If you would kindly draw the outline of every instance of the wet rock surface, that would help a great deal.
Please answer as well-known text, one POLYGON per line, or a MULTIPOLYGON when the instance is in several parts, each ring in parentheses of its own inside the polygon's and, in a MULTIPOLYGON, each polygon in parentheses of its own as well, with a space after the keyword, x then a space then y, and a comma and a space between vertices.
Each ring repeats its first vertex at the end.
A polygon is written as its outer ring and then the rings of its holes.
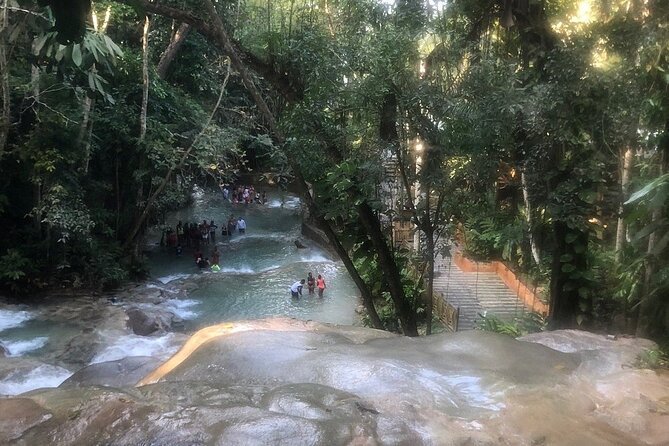
POLYGON ((145 336, 157 333, 163 333, 170 331, 173 325, 183 322, 173 312, 158 308, 142 308, 134 306, 127 309, 126 313, 128 317, 128 326, 135 334, 145 336))
POLYGON ((100 386, 116 369, 129 376, 150 364, 142 359, 98 365, 57 389, 35 391, 0 401, 18 410, 0 410, 0 444, 219 445, 348 445, 400 444, 423 445, 666 445, 669 439, 669 376, 651 370, 631 368, 630 363, 651 344, 637 339, 614 340, 578 331, 547 332, 522 341, 499 335, 476 331, 409 339, 363 328, 341 327, 283 319, 223 324, 196 333, 177 354, 144 378, 141 388, 118 382, 118 388, 100 386))
POLYGON ((146 375, 156 368, 160 363, 158 359, 151 357, 127 357, 117 361, 110 361, 90 365, 79 370, 61 384, 60 388, 92 386, 123 387, 133 386, 146 375))

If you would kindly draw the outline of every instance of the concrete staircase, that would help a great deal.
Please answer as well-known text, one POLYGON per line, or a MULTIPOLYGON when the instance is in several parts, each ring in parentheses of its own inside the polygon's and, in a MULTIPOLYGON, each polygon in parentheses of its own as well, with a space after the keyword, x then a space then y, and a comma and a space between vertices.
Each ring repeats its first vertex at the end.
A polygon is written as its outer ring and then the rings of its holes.
POLYGON ((435 259, 435 267, 434 294, 435 298, 443 298, 451 305, 460 309, 459 324, 458 330, 469 330, 475 328, 481 314, 494 315, 505 321, 510 321, 528 311, 524 304, 517 297, 515 293, 508 289, 495 273, 489 272, 467 273, 462 271, 447 257, 435 259))

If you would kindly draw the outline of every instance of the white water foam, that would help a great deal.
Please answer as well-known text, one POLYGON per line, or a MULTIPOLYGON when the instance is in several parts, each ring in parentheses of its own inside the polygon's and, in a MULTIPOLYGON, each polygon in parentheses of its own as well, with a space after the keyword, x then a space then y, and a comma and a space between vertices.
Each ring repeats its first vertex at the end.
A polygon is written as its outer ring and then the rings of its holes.
POLYGON ((28 352, 40 349, 47 343, 48 339, 47 337, 37 337, 29 340, 13 341, 3 341, 3 345, 4 345, 8 352, 8 356, 13 357, 21 356, 28 352))
POLYGON ((275 198, 268 200, 265 206, 269 208, 280 208, 282 207, 288 209, 295 209, 299 208, 301 203, 299 197, 289 196, 282 201, 281 199, 275 198))
POLYGON ((248 266, 242 266, 238 268, 236 268, 222 267, 220 271, 221 272, 225 273, 240 274, 253 274, 257 272, 248 266))
POLYGON ((165 308, 181 318, 187 320, 194 319, 198 317, 199 313, 194 311, 189 308, 200 304, 200 302, 196 300, 188 299, 181 300, 179 299, 171 299, 166 301, 162 304, 165 308))
MULTIPOLYGON (((156 279, 158 281, 164 284, 166 284, 175 280, 184 279, 188 278, 192 275, 185 273, 176 273, 178 274, 173 274, 161 277, 156 279)), ((156 286, 154 285, 154 287, 158 287, 156 286)))
POLYGON ((179 349, 179 345, 175 340, 173 332, 166 335, 158 337, 151 337, 135 335, 123 335, 116 339, 115 343, 107 347, 92 359, 91 364, 119 360, 126 357, 139 356, 152 356, 161 359, 166 359, 175 353, 179 349))
POLYGON ((328 263, 334 263, 332 260, 322 255, 318 254, 312 254, 310 255, 301 255, 300 257, 302 262, 328 263))
POLYGON ((7 376, 7 378, 0 382, 0 394, 5 395, 15 395, 39 388, 50 387, 57 387, 74 373, 64 368, 52 365, 44 364, 27 373, 22 370, 18 370, 7 376))
POLYGON ((15 327, 22 325, 26 321, 32 319, 32 315, 26 311, 16 311, 10 310, 0 309, 0 331, 15 327))

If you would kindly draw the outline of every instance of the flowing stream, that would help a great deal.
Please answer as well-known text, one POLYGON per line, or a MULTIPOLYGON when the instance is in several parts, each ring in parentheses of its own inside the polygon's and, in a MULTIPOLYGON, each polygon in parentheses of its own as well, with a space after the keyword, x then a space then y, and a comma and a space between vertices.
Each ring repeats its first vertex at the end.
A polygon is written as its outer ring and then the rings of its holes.
MULTIPOLYGON (((261 318, 277 315, 350 325, 356 323, 357 290, 342 264, 325 251, 310 243, 306 249, 298 249, 294 241, 300 237, 301 216, 299 199, 292 195, 270 195, 267 204, 232 204, 217 194, 196 193, 194 205, 170 217, 173 228, 177 221, 188 222, 214 221, 221 226, 230 215, 244 218, 247 223, 246 235, 235 234, 229 238, 220 235, 220 227, 217 231, 216 244, 221 254, 221 272, 200 271, 194 262, 193 249, 185 248, 181 257, 176 257, 173 249, 160 247, 156 235, 149 253, 152 275, 156 278, 157 286, 186 277, 194 278, 199 287, 189 292, 189 302, 194 305, 183 309, 182 317, 190 320, 189 329, 195 329, 224 321, 261 318), (326 279, 327 289, 323 299, 308 294, 305 286, 303 299, 291 299, 289 288, 292 283, 307 276, 310 271, 315 275, 320 274, 326 279)), ((202 248, 203 255, 208 256, 213 248, 212 243, 202 248)))
POLYGON ((224 199, 220 193, 208 193, 195 189, 193 206, 168 215, 166 224, 175 228, 177 221, 196 223, 214 220, 218 226, 215 241, 201 247, 202 254, 209 257, 215 243, 221 253, 220 271, 200 270, 194 262, 195 249, 185 246, 179 257, 173 247, 161 246, 161 229, 155 229, 148 234, 146 250, 151 277, 143 286, 148 290, 159 290, 166 298, 157 303, 136 303, 130 299, 113 303, 98 297, 97 306, 86 300, 89 316, 81 316, 77 301, 65 302, 57 300, 37 305, 0 305, 0 343, 5 349, 5 370, 0 366, 0 395, 14 395, 36 388, 57 386, 76 371, 78 359, 72 360, 71 350, 87 352, 84 365, 136 356, 151 356, 164 360, 175 352, 188 334, 203 327, 227 321, 282 316, 348 325, 357 324, 357 290, 342 264, 326 251, 307 240, 300 238, 307 248, 298 249, 295 242, 301 235, 300 201, 296 196, 280 192, 270 193, 266 204, 234 204, 224 199), (119 310, 107 320, 119 319, 120 310, 132 305, 160 307, 177 315, 183 322, 174 332, 151 336, 135 335, 118 321, 98 323, 96 319, 103 319, 100 311, 119 310), (308 294, 305 286, 303 298, 292 299, 288 287, 311 271, 326 278, 327 288, 323 298, 308 294), (230 237, 221 236, 220 228, 231 214, 247 221, 246 234, 236 233, 230 237), (90 344, 73 348, 73 339, 80 343, 90 337, 90 344))

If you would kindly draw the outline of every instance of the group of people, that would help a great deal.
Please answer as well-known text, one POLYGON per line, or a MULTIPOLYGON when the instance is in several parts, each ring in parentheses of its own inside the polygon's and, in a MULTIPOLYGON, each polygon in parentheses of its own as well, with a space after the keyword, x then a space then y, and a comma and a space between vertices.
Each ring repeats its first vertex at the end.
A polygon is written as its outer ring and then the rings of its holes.
POLYGON ((323 297, 323 294, 326 287, 325 281, 322 275, 318 274, 316 279, 311 272, 309 272, 306 280, 304 279, 295 282, 290 288, 291 296, 294 298, 298 298, 302 296, 302 291, 306 281, 309 295, 314 294, 315 289, 318 288, 318 297, 323 297))
POLYGON ((163 237, 161 240, 161 245, 165 245, 169 247, 175 247, 178 253, 182 250, 183 246, 199 249, 201 245, 208 245, 210 241, 215 244, 216 230, 218 227, 212 219, 208 222, 205 219, 201 224, 193 223, 183 223, 179 220, 174 231, 170 226, 163 233, 163 237))
POLYGON ((211 270, 215 272, 220 271, 220 264, 219 266, 220 258, 220 253, 217 246, 213 246, 215 247, 211 253, 211 260, 209 257, 205 257, 199 249, 194 253, 195 263, 200 269, 211 268, 211 270))
POLYGON ((247 204, 251 203, 264 204, 267 202, 267 198, 265 190, 261 193, 256 191, 253 185, 248 186, 244 185, 237 186, 222 186, 223 197, 233 203, 242 203, 247 204))
MULTIPOLYGON (((207 220, 203 220, 200 224, 193 223, 184 225, 181 221, 177 222, 176 231, 174 231, 170 228, 163 233, 163 240, 161 240, 161 245, 165 244, 165 235, 167 238, 167 246, 174 246, 176 255, 180 257, 183 253, 184 245, 188 248, 192 248, 194 253, 195 264, 201 269, 209 268, 213 271, 220 271, 220 252, 216 244, 216 230, 218 227, 212 219, 208 224, 207 220), (201 251, 210 244, 210 240, 214 247, 210 257, 206 257, 201 251)), ((245 234, 246 230, 246 222, 243 217, 236 218, 231 214, 227 221, 222 226, 220 234, 229 238, 237 231, 241 234, 245 234)))
POLYGON ((226 223, 222 228, 221 232, 223 236, 231 237, 234 233, 236 229, 240 235, 245 234, 246 228, 246 222, 243 217, 236 218, 231 214, 226 223))

